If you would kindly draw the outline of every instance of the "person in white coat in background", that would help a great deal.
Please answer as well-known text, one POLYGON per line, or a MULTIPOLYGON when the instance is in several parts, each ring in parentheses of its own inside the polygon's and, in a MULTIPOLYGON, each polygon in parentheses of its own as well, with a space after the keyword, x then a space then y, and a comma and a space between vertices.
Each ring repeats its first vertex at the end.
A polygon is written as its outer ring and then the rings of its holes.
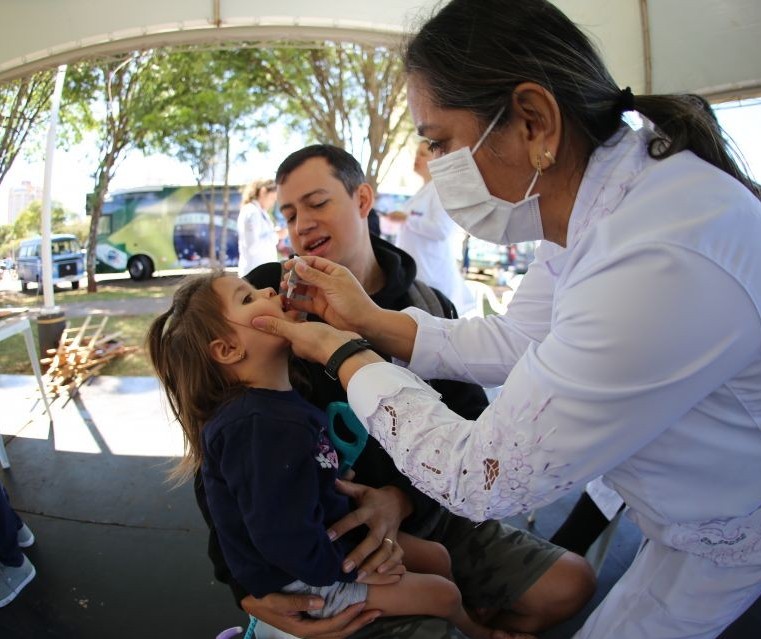
POLYGON ((274 206, 277 196, 277 188, 274 180, 255 180, 244 187, 242 195, 242 204, 237 221, 239 259, 238 264, 238 276, 243 277, 260 264, 277 261, 279 258, 277 248, 278 242, 286 233, 276 228, 269 211, 274 206))
POLYGON ((458 514, 477 520, 507 516, 547 504, 599 475, 622 496, 646 540, 635 560, 575 636, 580 639, 714 639, 761 595, 761 205, 758 186, 742 171, 715 121, 692 96, 635 94, 616 85, 587 36, 547 0, 453 0, 428 21, 407 46, 408 100, 415 125, 439 157, 428 164, 444 208, 475 237, 501 243, 544 240, 505 315, 456 320, 434 318, 416 309, 394 312, 375 307, 345 268, 314 256, 295 266, 310 299, 295 307, 320 314, 328 323, 285 324, 271 318, 257 318, 253 327, 289 338, 295 354, 336 367, 353 411, 416 486, 458 514), (463 420, 448 410, 421 378, 442 377, 504 387, 476 421, 463 420), (409 367, 396 366, 352 341, 358 334, 409 367), (621 118, 625 111, 638 111, 648 125, 633 131, 621 118))
POLYGON ((418 144, 413 165, 414 172, 422 178, 424 183, 418 192, 405 202, 401 210, 388 214, 392 219, 403 221, 397 237, 397 246, 413 257, 417 266, 417 278, 429 285, 438 289, 454 303, 460 316, 466 316, 475 306, 475 296, 465 283, 458 262, 464 233, 448 215, 442 206, 428 170, 428 161, 434 156, 428 148, 428 142, 424 140, 418 144))

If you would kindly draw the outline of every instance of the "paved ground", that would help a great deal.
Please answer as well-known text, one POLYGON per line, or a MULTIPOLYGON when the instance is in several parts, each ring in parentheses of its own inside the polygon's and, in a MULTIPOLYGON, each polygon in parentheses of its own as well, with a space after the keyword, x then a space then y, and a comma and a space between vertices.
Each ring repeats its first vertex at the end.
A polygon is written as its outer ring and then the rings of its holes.
MULTIPOLYGON (((165 482, 166 471, 181 452, 180 431, 168 421, 156 380, 149 378, 99 377, 82 387, 79 399, 53 402, 53 426, 45 415, 33 377, 0 375, 0 406, 4 407, 0 427, 12 466, 0 472, 0 479, 9 491, 13 505, 34 530, 38 542, 27 552, 39 575, 15 601, 0 612, 0 636, 4 639, 118 639, 153 638, 213 639, 222 629, 245 622, 225 587, 215 582, 206 555, 206 531, 188 485, 175 490, 165 482)), ((592 603, 575 619, 543 635, 543 639, 568 639, 629 564, 640 540, 636 528, 624 519, 601 574, 598 591, 592 603)), ((573 494, 538 512, 535 531, 549 537, 568 513, 577 495, 573 494)), ((721 639, 757 639, 761 634, 761 603, 757 605, 721 639)), ((510 519, 513 524, 526 525, 525 518, 510 519)))
MULTIPOLYGON (((138 289, 145 287, 165 287, 168 293, 163 297, 132 298, 120 300, 96 301, 61 302, 61 297, 54 294, 54 301, 66 317, 81 317, 91 313, 108 313, 114 315, 126 315, 160 313, 170 305, 172 287, 191 270, 165 271, 158 276, 136 283, 123 274, 97 275, 98 281, 111 289, 118 288, 138 289)), ((6 276, 0 277, 0 306, 9 306, 7 300, 11 298, 3 293, 15 293, 14 300, 20 299, 19 306, 29 306, 28 316, 35 317, 42 311, 42 293, 33 288, 22 294, 18 281, 6 276), (29 304, 25 303, 25 298, 29 298, 29 304)), ((81 280, 81 286, 86 287, 86 280, 81 280)))
POLYGON ((245 621, 225 587, 215 582, 206 553, 206 528, 195 505, 190 486, 173 489, 166 481, 166 472, 182 450, 180 431, 167 420, 156 381, 151 378, 100 377, 82 387, 79 399, 53 402, 53 425, 44 414, 33 377, 0 375, 0 405, 4 406, 0 426, 12 467, 0 472, 0 479, 10 493, 12 503, 36 534, 37 542, 27 553, 37 569, 37 577, 14 602, 0 612, 0 636, 4 639, 92 639, 103 637, 122 639, 171 637, 210 639, 223 629, 245 621))

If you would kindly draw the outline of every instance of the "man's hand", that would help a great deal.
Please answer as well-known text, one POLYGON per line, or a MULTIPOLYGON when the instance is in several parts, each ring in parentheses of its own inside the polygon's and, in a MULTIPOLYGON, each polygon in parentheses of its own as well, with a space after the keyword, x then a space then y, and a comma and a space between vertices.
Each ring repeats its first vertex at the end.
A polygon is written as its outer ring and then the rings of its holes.
POLYGON ((307 595, 295 595, 274 593, 258 599, 249 594, 241 602, 241 607, 250 615, 280 630, 305 639, 345 639, 376 619, 381 613, 377 610, 364 611, 365 603, 355 604, 331 618, 315 620, 304 618, 300 614, 304 611, 320 609, 325 604, 321 598, 307 595))
MULTIPOLYGON (((333 540, 361 525, 366 525, 369 529, 368 536, 347 555, 343 566, 344 572, 350 572, 356 565, 365 576, 375 573, 381 575, 397 575, 394 581, 399 579, 400 573, 395 569, 402 563, 403 551, 396 541, 400 524, 411 512, 409 501, 402 491, 392 486, 376 489, 360 484, 338 480, 336 486, 340 492, 350 497, 359 506, 330 527, 328 533, 333 540)), ((362 576, 358 580, 363 581, 362 576)))

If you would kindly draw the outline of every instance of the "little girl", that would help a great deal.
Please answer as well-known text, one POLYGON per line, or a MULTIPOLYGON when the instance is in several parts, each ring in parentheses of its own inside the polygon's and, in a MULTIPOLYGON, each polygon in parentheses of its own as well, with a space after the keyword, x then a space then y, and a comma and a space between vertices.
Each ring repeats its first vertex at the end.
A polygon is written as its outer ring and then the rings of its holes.
POLYGON ((424 615, 444 617, 473 639, 488 639, 490 630, 473 622, 463 608, 458 588, 449 578, 449 558, 443 546, 400 533, 397 540, 385 538, 384 543, 399 543, 405 552, 405 565, 419 572, 404 572, 396 583, 381 585, 372 583, 378 574, 362 575, 342 572, 343 557, 352 549, 343 537, 331 543, 326 529, 350 511, 348 498, 334 490, 339 459, 327 436, 327 417, 293 390, 289 380, 289 344, 285 339, 250 328, 253 318, 263 315, 292 319, 273 289, 256 290, 246 281, 221 272, 189 276, 176 291, 171 308, 152 323, 147 336, 151 359, 184 435, 186 453, 176 473, 187 478, 200 468, 210 509, 226 560, 236 580, 257 598, 273 592, 312 593, 325 598, 326 606, 312 614, 329 618, 354 603, 366 601, 366 610, 380 610, 382 615, 424 615))

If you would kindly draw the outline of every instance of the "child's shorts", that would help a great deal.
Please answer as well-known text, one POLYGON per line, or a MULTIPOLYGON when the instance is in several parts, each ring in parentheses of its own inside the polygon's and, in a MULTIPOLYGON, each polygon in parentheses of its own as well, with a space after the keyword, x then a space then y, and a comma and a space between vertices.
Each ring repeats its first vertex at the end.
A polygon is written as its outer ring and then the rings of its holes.
POLYGON ((307 594, 319 596, 325 600, 325 606, 319 610, 307 611, 310 616, 316 618, 326 618, 334 616, 354 604, 366 601, 367 597, 367 584, 352 582, 337 582, 331 585, 322 587, 310 586, 298 580, 285 586, 281 592, 292 594, 307 594))

